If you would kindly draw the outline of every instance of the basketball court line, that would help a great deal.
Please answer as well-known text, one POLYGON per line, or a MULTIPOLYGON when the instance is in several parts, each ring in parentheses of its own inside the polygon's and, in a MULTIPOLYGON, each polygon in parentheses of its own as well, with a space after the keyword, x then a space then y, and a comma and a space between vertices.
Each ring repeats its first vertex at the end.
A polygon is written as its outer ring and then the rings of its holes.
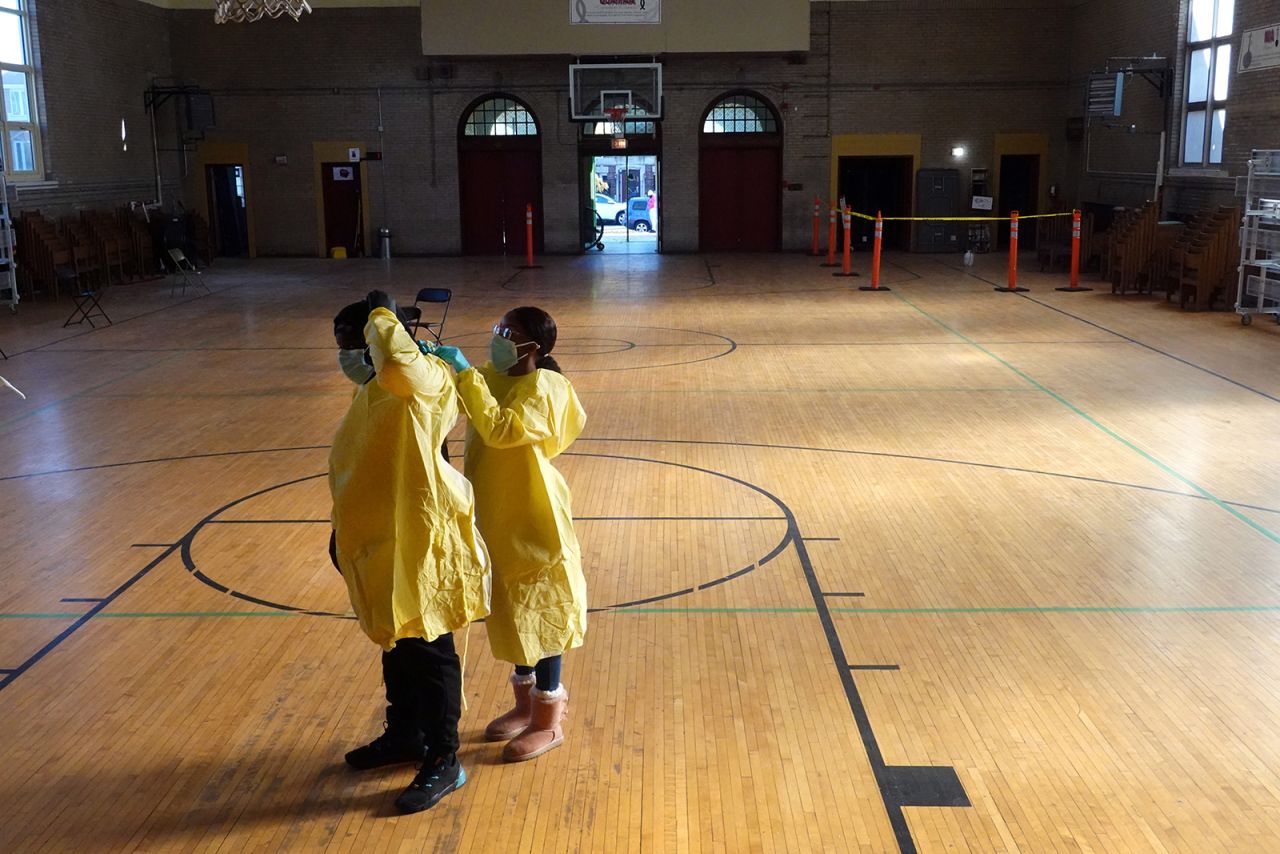
MULTIPOLYGON (((1279 404, 1279 397, 1253 387, 1185 358, 1161 349, 1136 338, 1124 334, 1099 323, 1085 318, 1064 309, 1023 293, 1015 294, 1028 301, 1114 336, 1125 342, 1151 351, 1279 404)), ((953 271, 997 287, 1002 287, 1003 283, 994 281, 964 268, 957 268, 933 258, 927 260, 953 271)), ((901 269, 907 269, 895 263, 901 269)))
POLYGON ((898 291, 894 291, 893 296, 950 333, 961 339, 1031 384, 1093 426, 1106 435, 1133 451, 1164 472, 1190 488, 1276 544, 1280 544, 1280 534, 1245 515, 1131 440, 1105 425, 1081 408, 1047 387, 1027 373, 969 338, 943 321, 918 306, 898 291))

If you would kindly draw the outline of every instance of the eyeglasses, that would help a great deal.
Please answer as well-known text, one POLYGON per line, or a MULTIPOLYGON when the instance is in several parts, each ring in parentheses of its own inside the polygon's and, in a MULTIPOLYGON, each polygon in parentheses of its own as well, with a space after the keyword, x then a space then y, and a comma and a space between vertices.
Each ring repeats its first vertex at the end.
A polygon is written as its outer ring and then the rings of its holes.
POLYGON ((510 327, 504 326, 500 324, 493 325, 492 331, 495 336, 510 340, 512 337, 513 331, 510 327))

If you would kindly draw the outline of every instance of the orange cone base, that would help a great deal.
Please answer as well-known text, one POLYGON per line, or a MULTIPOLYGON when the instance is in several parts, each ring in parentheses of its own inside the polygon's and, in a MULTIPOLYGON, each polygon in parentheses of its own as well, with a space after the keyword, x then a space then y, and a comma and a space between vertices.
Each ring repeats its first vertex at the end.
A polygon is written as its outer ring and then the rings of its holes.
POLYGON ((1055 289, 1056 291, 1067 292, 1088 292, 1094 289, 1087 287, 1060 287, 1055 289))
POLYGON ((1014 293, 1028 292, 1031 289, 1022 287, 996 287, 992 289, 997 292, 1014 293))
POLYGON ((885 286, 880 286, 876 287, 870 286, 863 286, 858 289, 865 292, 889 292, 891 289, 885 286))

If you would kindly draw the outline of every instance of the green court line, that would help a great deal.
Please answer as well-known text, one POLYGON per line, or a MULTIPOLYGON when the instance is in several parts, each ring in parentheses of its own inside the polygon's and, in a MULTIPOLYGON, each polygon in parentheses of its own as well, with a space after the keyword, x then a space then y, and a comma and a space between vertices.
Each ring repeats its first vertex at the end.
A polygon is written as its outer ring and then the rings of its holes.
MULTIPOLYGON (((298 612, 270 611, 256 611, 254 612, 105 612, 94 615, 93 619, 112 618, 207 618, 240 617, 293 617, 306 615, 298 612)), ((85 612, 35 612, 31 613, 0 613, 0 619, 77 619, 83 617, 85 612)))
POLYGON ((794 388, 776 389, 613 389, 577 390, 578 395, 625 395, 629 394, 660 395, 666 394, 689 395, 720 394, 727 395, 808 394, 829 395, 833 394, 890 393, 1028 393, 1036 390, 1025 387, 968 388, 960 387, 857 387, 846 388, 798 389, 794 388))
MULTIPOLYGON (((1091 613, 1112 614, 1135 613, 1280 613, 1280 605, 1224 606, 1012 606, 956 607, 879 608, 831 607, 830 612, 838 614, 892 614, 915 615, 940 614, 1018 614, 1091 613)), ((692 614, 778 614, 782 613, 813 614, 817 611, 813 607, 780 608, 624 608, 607 613, 692 614)))
POLYGON ((897 291, 892 291, 894 296, 924 317, 999 363, 1045 394, 1058 402, 1099 430, 1125 446, 1236 518, 1275 543, 1280 544, 1280 535, 1230 506, 1209 491, 1136 444, 1105 425, 1073 403, 1045 386, 1034 378, 921 308, 897 291))

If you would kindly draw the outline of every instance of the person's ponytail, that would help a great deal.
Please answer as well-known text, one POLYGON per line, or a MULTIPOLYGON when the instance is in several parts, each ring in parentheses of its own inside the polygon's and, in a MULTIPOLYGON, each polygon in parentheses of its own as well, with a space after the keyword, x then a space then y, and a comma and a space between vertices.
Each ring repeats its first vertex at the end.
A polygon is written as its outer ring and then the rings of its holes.
POLYGON ((554 371, 563 375, 563 371, 556 360, 550 355, 555 346, 557 338, 557 327, 554 319, 545 311, 536 307, 525 306, 510 310, 506 316, 516 323, 538 345, 540 355, 535 364, 537 368, 554 371))

